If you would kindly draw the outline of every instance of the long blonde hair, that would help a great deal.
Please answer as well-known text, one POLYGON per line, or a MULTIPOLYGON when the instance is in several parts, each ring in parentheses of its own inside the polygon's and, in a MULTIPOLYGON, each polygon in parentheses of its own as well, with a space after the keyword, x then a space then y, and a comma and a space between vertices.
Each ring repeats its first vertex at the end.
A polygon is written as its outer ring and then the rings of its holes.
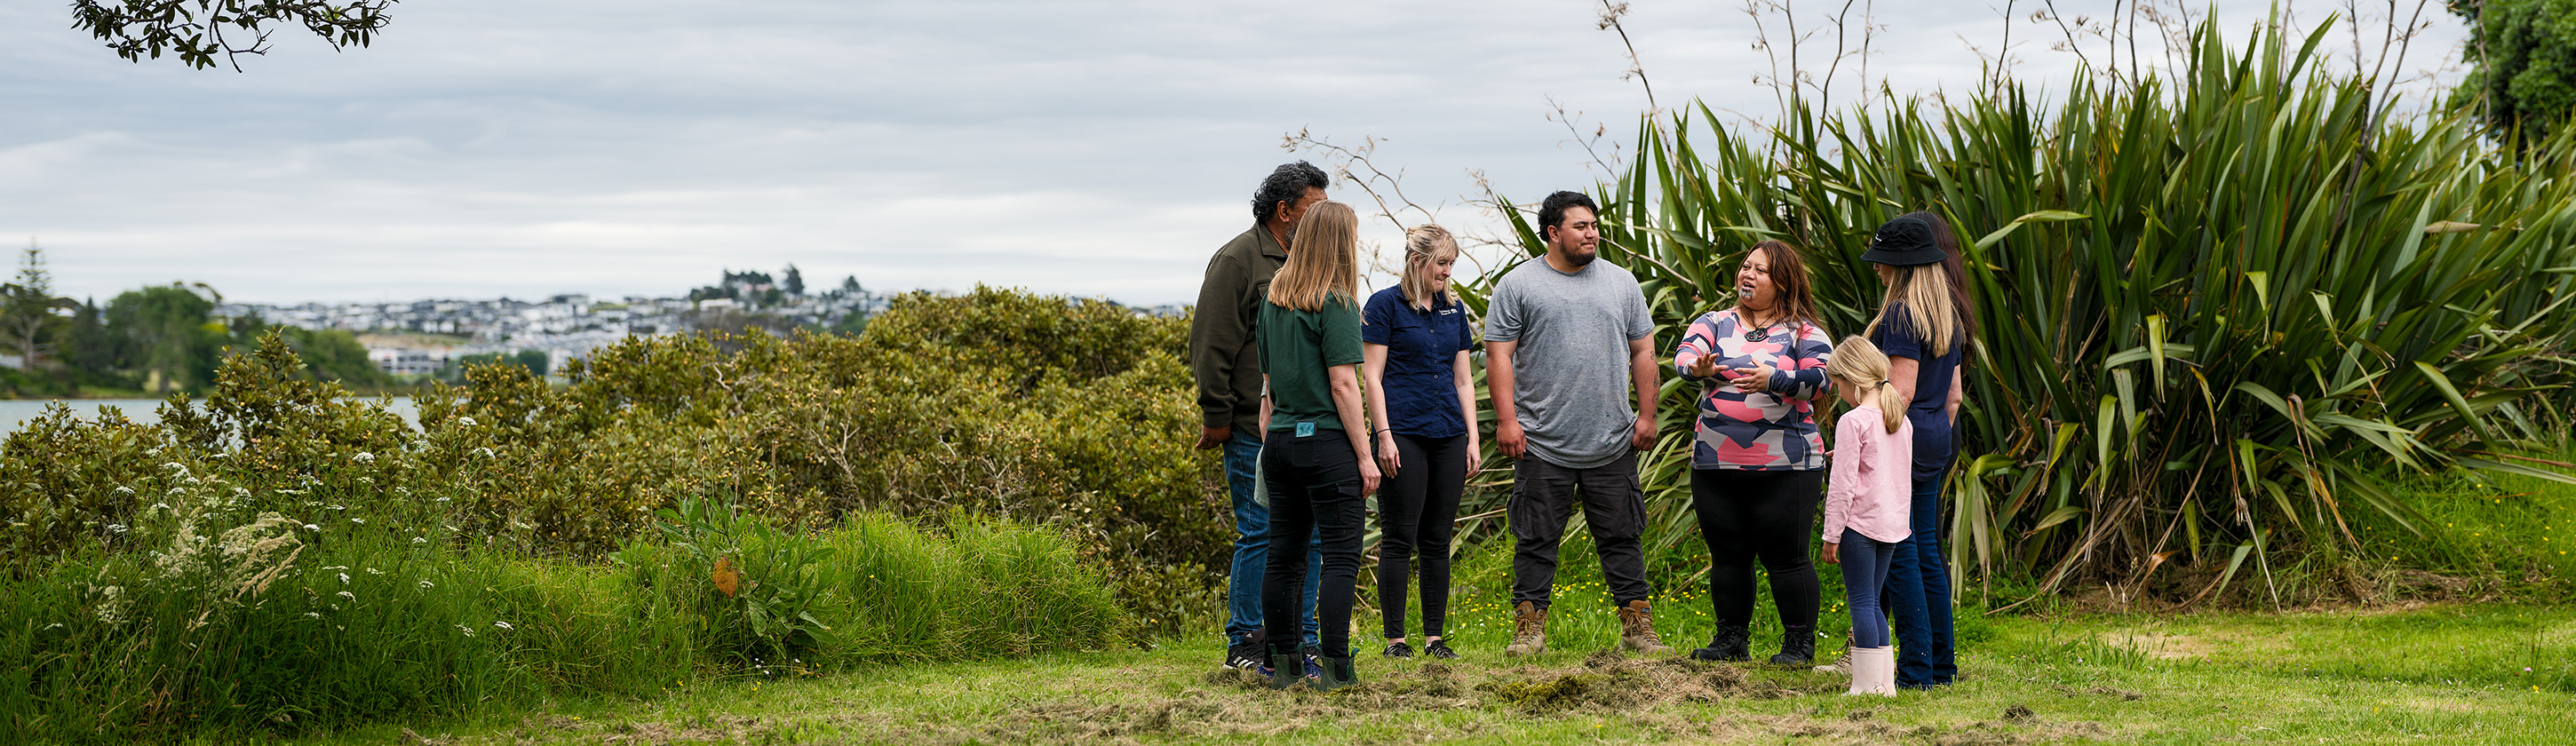
POLYGON ((1309 208, 1297 227, 1289 257, 1270 285, 1267 300, 1280 306, 1303 311, 1319 311, 1337 293, 1342 304, 1356 307, 1358 267, 1356 256, 1356 212, 1343 202, 1323 201, 1309 208))
POLYGON ((1423 311, 1431 311, 1436 300, 1444 305, 1458 302, 1454 287, 1434 293, 1431 289, 1433 280, 1426 275, 1429 265, 1437 261, 1444 251, 1452 256, 1458 255, 1459 249, 1452 234, 1438 224, 1426 223, 1407 229, 1405 236, 1405 257, 1400 285, 1402 295, 1407 303, 1423 311))
POLYGON ((1889 381, 1891 365, 1887 356, 1864 337, 1850 335, 1834 348, 1826 366, 1828 377, 1850 382, 1861 390, 1865 400, 1880 408, 1888 433, 1893 434, 1900 431, 1908 404, 1889 381))
POLYGON ((1868 324, 1867 333, 1875 333, 1893 306, 1903 304, 1907 323, 1928 346, 1934 356, 1946 355, 1955 345, 1963 349, 1973 345, 1977 329, 1972 300, 1966 286, 1962 251, 1949 222, 1935 213, 1924 211, 1899 216, 1920 220, 1931 226, 1935 244, 1943 253, 1943 261, 1919 265, 1889 265, 1894 274, 1877 316, 1868 324))

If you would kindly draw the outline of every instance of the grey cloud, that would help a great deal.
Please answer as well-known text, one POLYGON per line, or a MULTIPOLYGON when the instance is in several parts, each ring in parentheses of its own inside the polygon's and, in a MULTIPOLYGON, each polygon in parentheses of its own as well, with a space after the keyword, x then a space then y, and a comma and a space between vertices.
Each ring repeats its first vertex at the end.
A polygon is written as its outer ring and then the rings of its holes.
MULTIPOLYGON (((668 293, 708 281, 718 268, 801 266, 811 278, 854 274, 874 288, 965 288, 980 282, 1159 304, 1192 298, 1206 252, 1245 227, 1243 200, 1263 172, 1294 156, 1277 148, 1280 134, 1303 127, 1345 142, 1381 135, 1385 165, 1405 167, 1408 192, 1434 202, 1470 191, 1465 169, 1484 168, 1502 192, 1525 199, 1597 177, 1543 103, 1550 96, 1625 141, 1645 104, 1616 37, 1594 28, 1589 5, 1558 0, 1461 3, 960 2, 914 3, 444 0, 403 4, 377 47, 334 54, 316 41, 286 37, 244 74, 122 62, 68 28, 59 6, 0 6, 0 166, 0 235, 36 235, 51 249, 58 282, 72 294, 103 296, 147 282, 205 280, 242 299, 275 301, 510 295, 668 293)), ((1770 65, 1732 3, 1637 3, 1629 25, 1666 106, 1699 96, 1722 111, 1769 114, 1773 96, 1747 80, 1770 65)), ((1957 38, 1991 35, 2002 23, 1983 2, 1880 3, 1890 30, 1870 71, 1903 92, 1972 86, 1979 63, 1957 38)), ((2058 81, 2073 65, 2032 37, 2024 75, 2058 81)), ((1475 226, 1486 218, 1453 203, 1440 219, 1475 226)))

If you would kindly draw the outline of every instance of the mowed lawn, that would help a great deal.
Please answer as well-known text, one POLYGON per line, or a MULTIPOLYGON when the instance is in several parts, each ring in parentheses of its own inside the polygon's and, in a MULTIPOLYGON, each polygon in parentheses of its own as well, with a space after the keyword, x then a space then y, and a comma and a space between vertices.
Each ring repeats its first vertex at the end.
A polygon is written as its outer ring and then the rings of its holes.
POLYGON ((1598 653, 1614 639, 1556 639, 1550 653, 1530 662, 1505 662, 1494 645, 1475 643, 1448 665, 1361 659, 1362 687, 1330 694, 1267 691, 1216 670, 1220 649, 1211 642, 1006 661, 881 667, 818 678, 689 684, 647 701, 565 701, 541 711, 477 721, 386 724, 305 742, 362 744, 739 743, 1596 743, 2576 743, 2576 607, 2455 605, 2267 614, 2138 615, 1992 619, 1962 656, 1963 681, 1952 687, 1891 698, 1846 697, 1831 676, 1765 666, 1634 660, 1598 653))

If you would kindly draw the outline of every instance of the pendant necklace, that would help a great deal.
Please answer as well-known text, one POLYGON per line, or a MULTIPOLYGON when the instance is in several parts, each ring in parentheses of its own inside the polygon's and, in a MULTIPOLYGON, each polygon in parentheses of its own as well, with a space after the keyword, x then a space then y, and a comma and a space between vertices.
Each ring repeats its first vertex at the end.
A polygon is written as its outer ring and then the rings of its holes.
POLYGON ((1766 340, 1768 336, 1767 325, 1754 326, 1750 319, 1744 319, 1749 328, 1744 333, 1742 337, 1745 342, 1761 342, 1766 340))

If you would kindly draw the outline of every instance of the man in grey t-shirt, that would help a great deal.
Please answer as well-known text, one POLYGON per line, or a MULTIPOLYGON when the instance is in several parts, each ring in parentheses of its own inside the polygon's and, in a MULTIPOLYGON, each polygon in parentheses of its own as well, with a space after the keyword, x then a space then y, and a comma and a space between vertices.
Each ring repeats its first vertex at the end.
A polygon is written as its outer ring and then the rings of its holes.
POLYGON ((1654 325, 1637 280, 1627 270, 1598 260, 1598 207, 1584 194, 1562 190, 1545 199, 1537 217, 1548 249, 1543 261, 1522 263, 1498 281, 1485 314, 1488 376, 1498 423, 1497 448, 1515 459, 1515 487, 1508 514, 1514 541, 1514 637, 1505 654, 1517 657, 1544 652, 1547 611, 1562 537, 1576 501, 1582 503, 1618 614, 1625 648, 1645 654, 1669 654, 1652 627, 1640 540, 1645 521, 1635 453, 1655 444, 1659 368, 1653 345, 1654 325), (1635 409, 1627 403, 1633 385, 1635 409))

